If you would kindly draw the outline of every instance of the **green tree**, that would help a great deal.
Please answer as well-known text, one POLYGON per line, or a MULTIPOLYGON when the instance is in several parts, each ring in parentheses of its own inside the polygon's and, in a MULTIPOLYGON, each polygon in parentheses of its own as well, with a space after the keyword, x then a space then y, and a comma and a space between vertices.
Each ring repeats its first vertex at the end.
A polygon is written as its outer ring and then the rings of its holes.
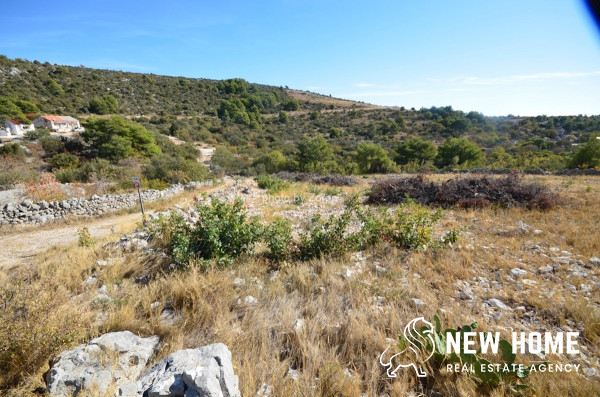
POLYGON ((15 100, 14 102, 21 110, 24 114, 37 113, 39 112, 39 108, 33 103, 29 101, 21 100, 15 100))
POLYGON ((301 106, 300 104, 297 100, 293 99, 288 99, 282 103, 282 106, 283 110, 290 111, 294 111, 299 110, 301 106))
POLYGON ((333 149, 321 135, 315 138, 304 138, 298 145, 299 152, 297 159, 300 170, 304 172, 314 172, 322 174, 333 172, 339 172, 340 168, 338 164, 336 163, 333 149))
POLYGON ((438 167, 455 166, 473 166, 480 165, 483 159, 483 152, 475 143, 471 142, 464 138, 448 138, 438 149, 438 155, 436 162, 438 167))
POLYGON ((279 122, 286 124, 289 123, 290 119, 289 115, 284 111, 280 111, 279 114, 279 122))
POLYGON ((269 174, 275 173, 283 170, 286 168, 288 161, 286 157, 278 150, 274 150, 262 156, 257 159, 254 163, 255 167, 262 164, 266 173, 269 174))
POLYGON ((118 109, 118 102, 116 98, 112 95, 106 95, 102 98, 94 98, 90 101, 89 110, 91 113, 100 114, 102 115, 107 114, 116 113, 118 109))
POLYGON ((64 95, 64 91, 62 87, 58 82, 53 79, 49 79, 46 83, 46 85, 49 91, 52 95, 57 96, 64 95))
POLYGON ((415 161, 417 164, 422 165, 435 160, 438 152, 435 146, 431 141, 427 141, 417 137, 411 137, 402 143, 397 147, 395 160, 397 164, 404 165, 415 161))
POLYGON ((600 139, 594 136, 592 136, 588 142, 579 148, 579 149, 573 156, 569 162, 569 168, 596 168, 600 167, 600 139))
POLYGON ((395 164, 388 156, 387 152, 381 146, 371 143, 361 143, 358 147, 355 157, 360 172, 365 174, 384 173, 393 172, 395 169, 395 164))
POLYGON ((91 157, 96 157, 105 158, 115 162, 121 159, 137 155, 144 157, 149 157, 163 153, 160 148, 156 145, 154 136, 142 125, 119 116, 113 116, 109 118, 104 118, 90 117, 85 124, 86 131, 81 133, 81 137, 88 146, 88 151, 91 157))
POLYGON ((23 116, 22 110, 13 101, 13 100, 7 97, 0 97, 0 118, 15 118, 23 116))

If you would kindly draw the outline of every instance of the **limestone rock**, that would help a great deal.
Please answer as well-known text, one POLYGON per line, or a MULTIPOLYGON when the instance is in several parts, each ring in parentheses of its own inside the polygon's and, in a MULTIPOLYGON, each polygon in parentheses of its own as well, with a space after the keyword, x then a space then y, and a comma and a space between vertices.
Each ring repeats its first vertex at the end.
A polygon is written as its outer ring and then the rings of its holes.
POLYGON ((141 338, 128 331, 108 333, 92 340, 87 344, 63 352, 50 363, 50 368, 45 377, 48 389, 51 396, 66 396, 89 395, 91 389, 94 393, 103 394, 112 385, 119 386, 136 380, 140 375, 150 360, 154 357, 160 341, 159 337, 141 338))
POLYGON ((231 358, 231 353, 223 343, 218 343, 195 349, 179 350, 157 364, 149 370, 135 383, 135 387, 130 384, 122 386, 119 392, 119 396, 173 397, 177 396, 196 397, 202 396, 211 397, 241 397, 238 387, 238 378, 234 373, 231 358))

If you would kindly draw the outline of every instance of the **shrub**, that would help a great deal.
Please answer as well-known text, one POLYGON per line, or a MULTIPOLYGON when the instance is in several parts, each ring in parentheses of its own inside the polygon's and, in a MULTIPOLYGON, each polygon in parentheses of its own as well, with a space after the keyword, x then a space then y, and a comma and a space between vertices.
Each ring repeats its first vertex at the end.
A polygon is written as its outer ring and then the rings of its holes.
POLYGON ((449 207, 457 205, 464 208, 479 207, 486 207, 492 205, 508 208, 517 207, 546 210, 552 208, 560 203, 560 198, 557 193, 552 192, 545 186, 535 183, 523 183, 516 173, 505 177, 458 177, 442 183, 429 182, 422 176, 407 178, 393 178, 377 182, 372 188, 366 203, 383 204, 390 204, 403 203, 409 198, 420 204, 429 205, 438 205, 444 207, 449 207))
POLYGON ((358 180, 354 176, 338 174, 333 174, 321 175, 313 173, 299 173, 283 171, 275 174, 275 176, 288 181, 307 182, 318 184, 327 184, 335 186, 352 186, 357 184, 358 180))
POLYGON ((35 286, 23 281, 11 280, 4 285, 0 285, 0 390, 16 385, 27 374, 35 373, 49 358, 62 350, 75 340, 76 336, 75 331, 78 319, 71 315, 67 315, 57 310, 60 302, 59 294, 56 290, 40 284, 35 286))
POLYGON ((94 245, 94 241, 91 236, 89 229, 86 227, 84 227, 77 230, 76 234, 78 237, 78 246, 83 247, 90 247, 94 245))
POLYGON ((287 188, 290 185, 282 179, 277 177, 267 175, 259 175, 256 179, 259 188, 264 189, 270 194, 274 194, 283 190, 287 188))
POLYGON ((68 168, 72 168, 78 166, 79 160, 77 156, 67 153, 60 153, 55 155, 48 161, 50 165, 53 169, 68 168))
POLYGON ((265 228, 264 239, 268 249, 266 256, 269 259, 275 261, 283 261, 290 260, 297 251, 297 248, 293 241, 291 225, 290 221, 286 219, 278 217, 270 224, 265 228))
POLYGON ((443 211, 440 209, 432 211, 409 200, 398 208, 394 216, 388 217, 386 213, 382 218, 382 228, 381 232, 382 238, 403 249, 418 250, 424 250, 430 248, 440 248, 452 243, 457 242, 462 229, 453 229, 440 238, 434 238, 434 226, 439 223, 443 215, 443 211))
POLYGON ((40 173, 37 180, 32 181, 25 184, 25 195, 34 201, 48 201, 48 202, 64 200, 67 196, 61 186, 56 177, 50 173, 40 173))
POLYGON ((2 146, 0 146, 0 156, 3 157, 7 157, 22 158, 27 156, 27 151, 17 143, 9 143, 2 146))
POLYGON ((577 151, 569 161, 569 168, 595 168, 600 167, 600 140, 593 137, 577 151))
POLYGON ((24 135, 25 139, 30 141, 41 140, 42 138, 49 137, 51 136, 49 131, 47 129, 43 128, 38 128, 32 131, 27 131, 24 135))
POLYGON ((193 263, 197 263, 202 267, 208 266, 211 261, 219 265, 228 265, 236 258, 243 254, 250 252, 262 236, 262 229, 257 217, 248 219, 243 202, 238 199, 232 204, 213 199, 210 205, 200 205, 196 208, 199 215, 199 221, 192 225, 186 224, 180 216, 174 215, 166 219, 162 218, 153 222, 152 234, 164 239, 165 229, 171 237, 168 245, 175 261, 180 265, 185 267, 193 263))

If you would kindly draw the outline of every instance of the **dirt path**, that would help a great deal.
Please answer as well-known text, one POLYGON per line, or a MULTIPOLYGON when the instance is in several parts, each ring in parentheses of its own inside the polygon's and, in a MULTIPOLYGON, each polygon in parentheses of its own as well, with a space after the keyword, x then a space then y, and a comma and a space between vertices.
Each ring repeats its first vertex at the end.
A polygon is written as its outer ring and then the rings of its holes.
MULTIPOLYGON (((78 238, 76 234, 81 227, 88 227, 92 238, 96 238, 115 233, 115 238, 121 232, 121 228, 127 225, 134 225, 142 219, 139 213, 134 214, 117 215, 99 219, 90 218, 87 222, 80 225, 58 225, 54 228, 47 229, 15 231, 15 233, 0 236, 0 268, 26 262, 36 255, 55 246, 70 244, 76 242, 78 238)), ((208 193, 226 189, 234 185, 234 179, 224 177, 225 183, 202 191, 208 193)))

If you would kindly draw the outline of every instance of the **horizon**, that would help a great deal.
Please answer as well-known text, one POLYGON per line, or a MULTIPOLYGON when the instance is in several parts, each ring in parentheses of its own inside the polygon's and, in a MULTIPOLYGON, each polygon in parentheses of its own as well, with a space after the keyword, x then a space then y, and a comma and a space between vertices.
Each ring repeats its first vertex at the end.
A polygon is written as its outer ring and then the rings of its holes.
POLYGON ((179 77, 213 79, 242 78, 253 83, 277 86, 386 107, 425 108, 451 106, 456 110, 481 112, 487 116, 596 115, 600 114, 600 36, 584 2, 545 2, 537 0, 527 4, 511 1, 498 5, 481 4, 465 1, 455 4, 440 4, 432 8, 422 4, 398 4, 387 2, 367 7, 357 2, 346 3, 341 8, 333 1, 297 4, 287 1, 272 1, 250 6, 238 1, 210 4, 188 2, 168 7, 159 6, 156 2, 146 3, 143 9, 131 3, 117 6, 116 2, 77 4, 61 1, 53 10, 60 9, 61 13, 47 13, 44 2, 32 1, 29 16, 17 12, 18 6, 9 4, 6 15, 14 15, 18 25, 28 29, 7 31, 0 40, 0 52, 13 59, 18 58, 55 64, 179 77))

